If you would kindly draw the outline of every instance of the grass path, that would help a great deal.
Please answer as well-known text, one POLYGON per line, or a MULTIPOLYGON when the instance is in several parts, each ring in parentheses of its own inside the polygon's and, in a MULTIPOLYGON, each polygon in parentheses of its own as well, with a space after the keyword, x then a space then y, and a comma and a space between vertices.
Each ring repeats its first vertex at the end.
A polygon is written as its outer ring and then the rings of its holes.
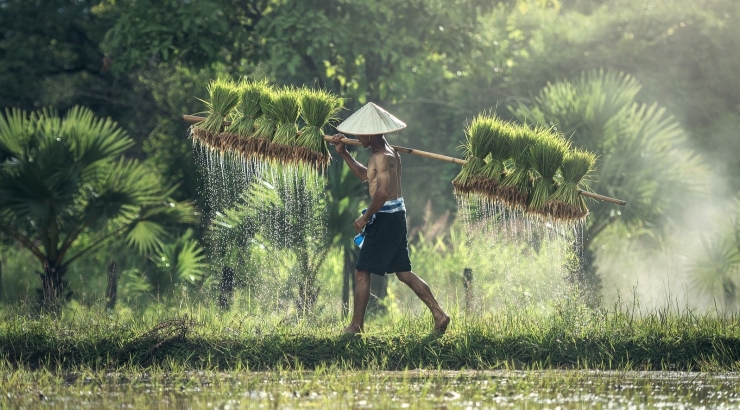
POLYGON ((665 312, 655 312, 637 317, 625 312, 594 311, 577 309, 559 309, 555 314, 507 313, 478 316, 453 315, 453 324, 446 335, 439 337, 430 336, 431 318, 404 316, 368 323, 368 334, 355 337, 341 335, 343 321, 338 318, 288 319, 284 317, 220 313, 206 309, 195 309, 184 313, 168 312, 143 318, 128 314, 112 315, 89 313, 60 317, 22 315, 5 311, 0 314, 0 358, 12 367, 62 369, 81 367, 113 369, 131 366, 147 368, 153 366, 190 369, 239 370, 269 370, 279 368, 313 369, 324 366, 337 366, 348 369, 402 370, 407 369, 549 369, 656 370, 725 371, 740 369, 740 323, 736 317, 699 316, 665 312))

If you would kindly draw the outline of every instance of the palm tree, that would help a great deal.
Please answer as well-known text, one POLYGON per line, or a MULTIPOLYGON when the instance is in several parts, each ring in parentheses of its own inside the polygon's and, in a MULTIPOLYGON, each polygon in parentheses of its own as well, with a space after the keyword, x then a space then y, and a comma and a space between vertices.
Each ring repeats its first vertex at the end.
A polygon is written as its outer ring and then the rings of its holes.
POLYGON ((117 238, 124 238, 128 244, 144 252, 153 251, 167 234, 165 226, 169 224, 195 222, 196 214, 190 205, 178 203, 170 199, 171 189, 163 189, 156 177, 137 161, 123 158, 121 154, 135 143, 113 120, 97 118, 90 109, 75 107, 62 118, 52 111, 45 110, 29 114, 17 109, 6 110, 5 115, 0 117, 0 232, 11 237, 31 252, 44 268, 40 274, 44 304, 49 307, 55 306, 62 296, 68 297, 64 276, 69 266, 82 256, 117 238), (81 235, 91 236, 94 240, 81 249, 75 246, 81 235))
POLYGON ((694 283, 698 289, 712 296, 719 290, 725 306, 725 310, 729 312, 734 311, 736 307, 738 294, 738 287, 740 287, 740 197, 736 197, 732 211, 732 215, 713 227, 716 233, 708 237, 702 238, 703 251, 695 261, 692 271, 694 283))
POLYGON ((170 242, 160 244, 150 257, 156 268, 147 275, 147 280, 152 284, 157 296, 165 295, 173 290, 173 285, 200 286, 207 278, 205 274, 207 266, 204 261, 206 257, 199 243, 194 237, 194 230, 186 229, 184 233, 170 242))
POLYGON ((584 234, 583 257, 578 270, 573 279, 592 291, 600 290, 600 280, 596 272, 595 250, 590 246, 595 238, 613 224, 622 224, 634 233, 645 233, 657 239, 666 237, 670 225, 692 200, 707 190, 708 169, 701 157, 683 146, 688 134, 664 109, 654 104, 649 106, 635 101, 642 87, 637 80, 626 74, 601 71, 591 71, 572 81, 563 81, 548 85, 527 105, 522 103, 510 109, 516 118, 524 122, 553 125, 570 138, 574 146, 583 147, 598 154, 597 174, 593 176, 590 185, 594 191, 613 197, 626 199, 629 206, 619 209, 608 203, 592 202, 588 205, 591 211, 584 234))

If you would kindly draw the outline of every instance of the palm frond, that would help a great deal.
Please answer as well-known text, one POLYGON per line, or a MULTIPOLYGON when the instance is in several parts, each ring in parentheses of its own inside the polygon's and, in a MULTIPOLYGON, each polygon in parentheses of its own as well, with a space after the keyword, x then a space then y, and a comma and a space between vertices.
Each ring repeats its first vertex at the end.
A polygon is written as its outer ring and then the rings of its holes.
POLYGON ((149 253, 155 250, 168 234, 166 230, 163 226, 152 221, 144 220, 136 220, 129 228, 126 234, 126 238, 129 245, 137 249, 140 253, 145 254, 149 253))
POLYGON ((156 284, 159 289, 166 289, 177 283, 183 284, 194 285, 203 279, 207 271, 207 265, 204 261, 205 257, 204 253, 197 240, 194 239, 194 234, 192 230, 188 228, 182 235, 172 242, 162 243, 151 258, 159 270, 161 271, 163 280, 156 284))
MULTIPOLYGON (((729 283, 734 281, 740 269, 740 253, 734 240, 731 236, 720 233, 709 237, 702 237, 701 239, 703 252, 699 258, 694 264, 692 269, 694 285, 701 291, 710 295, 715 294, 719 290, 726 288, 729 283)), ((730 301, 726 300, 725 303, 735 303, 734 299, 730 301)))
POLYGON ((10 109, 6 108, 5 115, 0 115, 0 167, 6 162, 13 159, 20 160, 25 159, 27 149, 26 147, 32 139, 34 132, 34 122, 27 112, 16 108, 10 109))
MULTIPOLYGON (((79 106, 75 106, 67 112, 60 125, 58 137, 70 144, 75 160, 84 168, 93 166, 101 161, 105 161, 117 157, 134 145, 134 141, 127 134, 116 122, 109 118, 104 119, 96 117, 90 109, 79 106)), ((54 118, 45 115, 38 121, 53 122, 54 118)))

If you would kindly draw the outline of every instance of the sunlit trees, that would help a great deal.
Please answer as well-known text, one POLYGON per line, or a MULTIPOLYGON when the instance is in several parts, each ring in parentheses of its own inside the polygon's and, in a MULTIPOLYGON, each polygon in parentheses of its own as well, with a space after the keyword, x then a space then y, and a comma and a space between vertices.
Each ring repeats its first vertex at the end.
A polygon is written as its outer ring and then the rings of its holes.
POLYGON ((591 213, 588 219, 584 239, 584 255, 581 268, 575 280, 591 290, 598 290, 600 286, 595 264, 596 250, 590 246, 594 239, 613 224, 621 224, 635 237, 662 239, 670 233, 671 225, 690 202, 707 189, 709 171, 701 158, 685 146, 686 133, 678 122, 657 105, 649 105, 636 102, 641 85, 629 75, 612 72, 590 71, 573 80, 558 82, 547 86, 528 105, 522 103, 510 109, 520 121, 557 126, 577 147, 583 147, 598 154, 597 170, 589 186, 596 192, 627 200, 628 206, 619 208, 607 203, 589 201, 591 213))
POLYGON ((163 189, 157 179, 137 161, 123 158, 122 153, 133 145, 132 141, 113 120, 97 118, 88 108, 75 107, 62 118, 52 111, 42 111, 29 114, 20 110, 8 110, 0 119, 0 231, 27 248, 40 263, 43 300, 47 306, 53 306, 60 298, 68 296, 64 276, 70 264, 87 253, 96 250, 113 239, 121 238, 145 253, 157 249, 166 236, 168 224, 194 222, 198 217, 190 205, 173 202, 169 197, 171 190, 163 189), (82 234, 93 237, 84 248, 76 246, 82 234))

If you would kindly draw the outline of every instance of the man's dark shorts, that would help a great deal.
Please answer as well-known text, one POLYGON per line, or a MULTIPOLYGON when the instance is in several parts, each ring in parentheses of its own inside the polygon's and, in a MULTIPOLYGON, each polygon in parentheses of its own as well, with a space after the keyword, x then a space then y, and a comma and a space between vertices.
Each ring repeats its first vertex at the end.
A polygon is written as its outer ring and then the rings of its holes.
POLYGON ((369 272, 380 275, 391 273, 411 271, 407 240, 407 234, 406 213, 402 211, 393 213, 376 213, 374 222, 366 227, 364 240, 356 266, 356 270, 369 272))

